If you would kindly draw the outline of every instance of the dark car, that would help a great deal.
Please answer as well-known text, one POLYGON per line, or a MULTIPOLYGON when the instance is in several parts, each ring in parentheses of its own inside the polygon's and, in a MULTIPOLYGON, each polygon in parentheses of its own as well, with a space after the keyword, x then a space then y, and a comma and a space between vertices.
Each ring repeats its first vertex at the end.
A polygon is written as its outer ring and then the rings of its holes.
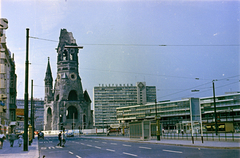
POLYGON ((42 138, 43 140, 44 138, 44 133, 43 132, 39 132, 38 135, 38 139, 42 138))

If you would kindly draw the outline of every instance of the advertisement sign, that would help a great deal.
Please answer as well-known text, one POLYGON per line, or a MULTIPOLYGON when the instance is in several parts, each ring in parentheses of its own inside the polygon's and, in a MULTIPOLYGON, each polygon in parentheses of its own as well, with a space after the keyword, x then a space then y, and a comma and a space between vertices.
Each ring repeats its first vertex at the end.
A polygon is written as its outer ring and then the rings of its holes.
POLYGON ((16 116, 24 116, 24 109, 16 109, 16 116))

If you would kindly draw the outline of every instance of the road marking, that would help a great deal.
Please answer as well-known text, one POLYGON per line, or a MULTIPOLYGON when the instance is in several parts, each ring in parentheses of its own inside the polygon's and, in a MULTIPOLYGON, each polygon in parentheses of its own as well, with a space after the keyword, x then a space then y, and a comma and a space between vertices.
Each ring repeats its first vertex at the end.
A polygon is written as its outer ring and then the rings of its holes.
POLYGON ((86 144, 82 143, 80 144, 84 145, 86 144))
POLYGON ((117 145, 117 143, 110 143, 113 145, 117 145))
POLYGON ((42 150, 44 150, 48 147, 41 147, 42 150))
POLYGON ((51 149, 51 147, 47 147, 50 149, 51 149))
POLYGON ((92 147, 92 145, 87 144, 87 146, 92 147))
POLYGON ((129 153, 123 152, 123 154, 124 154, 137 157, 137 155, 129 153))
POLYGON ((73 152, 69 151, 70 154, 73 154, 73 152))
POLYGON ((76 155, 77 158, 82 158, 80 156, 76 155))
POLYGON ((148 147, 143 147, 139 146, 139 148, 146 149, 153 149, 148 147))
POLYGON ((163 151, 170 152, 179 153, 183 153, 181 151, 177 151, 169 150, 164 150, 163 148, 163 151))
POLYGON ((101 149, 101 147, 95 146, 95 148, 101 149))
POLYGON ((63 148, 60 146, 56 146, 56 148, 63 148))
POLYGON ((116 151, 111 149, 107 149, 105 150, 114 152, 116 151))
POLYGON ((107 142, 103 142, 101 143, 107 144, 107 142))
POLYGON ((40 142, 38 143, 42 143, 44 142, 40 142))
POLYGON ((123 146, 126 146, 131 147, 131 145, 123 144, 123 146))
POLYGON ((52 147, 52 149, 55 149, 55 147, 52 147))

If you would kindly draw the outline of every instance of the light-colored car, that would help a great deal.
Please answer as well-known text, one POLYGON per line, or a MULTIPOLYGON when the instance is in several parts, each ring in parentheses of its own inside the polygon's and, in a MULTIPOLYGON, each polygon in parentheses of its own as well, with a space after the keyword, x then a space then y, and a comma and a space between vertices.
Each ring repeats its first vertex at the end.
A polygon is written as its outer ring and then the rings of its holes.
POLYGON ((69 137, 74 137, 74 135, 71 131, 70 133, 66 133, 66 136, 69 137))

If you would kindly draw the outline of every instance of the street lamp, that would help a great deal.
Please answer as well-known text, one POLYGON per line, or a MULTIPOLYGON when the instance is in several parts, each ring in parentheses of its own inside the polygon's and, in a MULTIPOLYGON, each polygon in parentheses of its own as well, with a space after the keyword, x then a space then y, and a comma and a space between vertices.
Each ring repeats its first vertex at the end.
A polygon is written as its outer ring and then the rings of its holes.
POLYGON ((29 28, 27 28, 26 31, 26 53, 25 70, 25 85, 24 102, 24 142, 23 151, 28 151, 28 80, 29 74, 28 76, 29 70, 29 62, 28 58, 29 50, 29 28))
POLYGON ((233 110, 235 109, 231 108, 232 112, 232 117, 233 123, 234 125, 234 111, 233 110))
POLYGON ((61 131, 63 127, 62 124, 62 115, 60 113, 60 127, 61 131))
POLYGON ((212 82, 213 86, 213 94, 214 104, 214 108, 215 122, 215 132, 217 136, 218 134, 218 129, 217 122, 217 118, 216 105, 215 94, 215 90, 214 81, 218 81, 217 80, 213 80, 212 82))
POLYGON ((155 98, 155 110, 156 124, 156 128, 157 140, 160 141, 160 121, 157 117, 157 101, 155 98))

